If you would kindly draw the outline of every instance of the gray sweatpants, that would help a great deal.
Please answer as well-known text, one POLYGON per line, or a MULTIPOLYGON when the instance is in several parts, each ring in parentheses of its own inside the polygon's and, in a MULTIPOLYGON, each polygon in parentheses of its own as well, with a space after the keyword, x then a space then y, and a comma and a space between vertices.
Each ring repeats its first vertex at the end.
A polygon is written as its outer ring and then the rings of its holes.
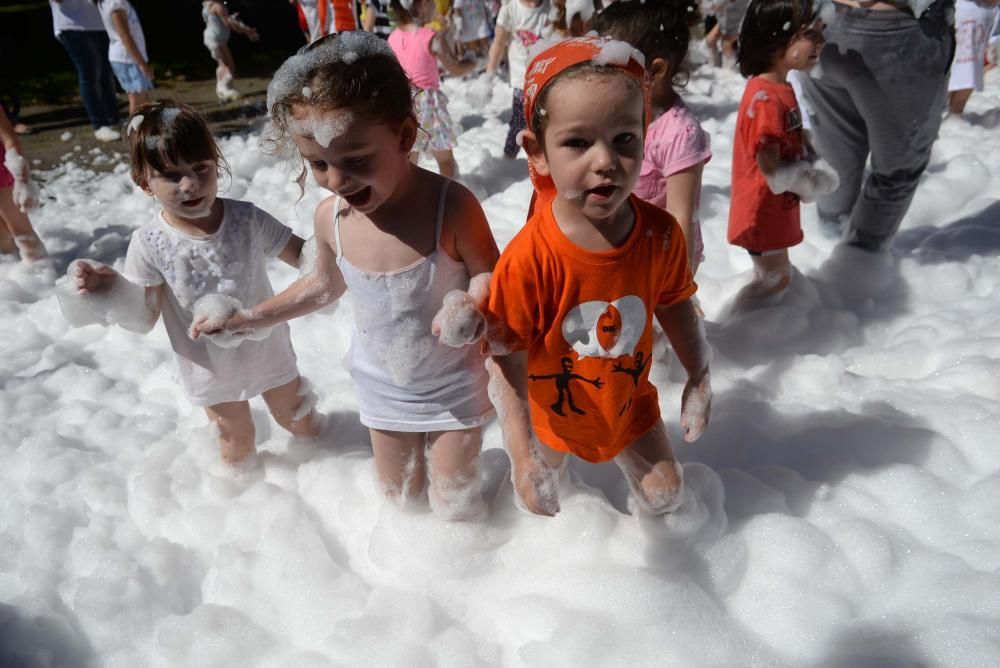
POLYGON ((817 150, 840 174, 840 189, 817 200, 820 218, 827 225, 840 226, 849 218, 846 241, 876 251, 893 237, 910 204, 919 179, 925 169, 942 120, 949 69, 954 50, 953 0, 940 0, 918 19, 903 11, 875 11, 837 5, 836 20, 826 29, 827 44, 820 57, 822 72, 819 78, 805 81, 805 94, 814 111, 814 137, 817 150), (870 152, 872 169, 865 179, 865 165, 870 152))

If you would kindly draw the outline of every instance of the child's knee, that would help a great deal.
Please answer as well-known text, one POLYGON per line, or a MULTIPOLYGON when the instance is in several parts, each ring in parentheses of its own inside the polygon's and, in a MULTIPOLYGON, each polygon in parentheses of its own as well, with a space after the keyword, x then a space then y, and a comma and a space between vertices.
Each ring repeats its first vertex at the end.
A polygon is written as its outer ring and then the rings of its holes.
POLYGON ((449 476, 432 475, 428 496, 431 510, 438 518, 448 521, 474 521, 484 519, 487 514, 487 509, 481 493, 481 479, 479 470, 476 466, 474 471, 468 471, 449 476))

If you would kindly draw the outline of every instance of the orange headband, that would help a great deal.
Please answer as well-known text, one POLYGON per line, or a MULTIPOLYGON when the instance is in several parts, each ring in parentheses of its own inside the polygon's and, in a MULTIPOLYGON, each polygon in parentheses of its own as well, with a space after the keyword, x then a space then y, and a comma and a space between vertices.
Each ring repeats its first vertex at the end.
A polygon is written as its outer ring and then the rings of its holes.
MULTIPOLYGON (((574 65, 586 63, 617 68, 639 84, 644 100, 644 123, 647 127, 651 120, 652 108, 650 82, 642 54, 627 43, 592 34, 582 37, 567 39, 545 49, 532 59, 527 69, 524 84, 524 106, 526 125, 530 128, 532 115, 540 92, 557 76, 574 65)), ((555 189, 550 177, 542 177, 531 167, 529 162, 529 174, 536 191, 548 199, 554 196, 555 189)))

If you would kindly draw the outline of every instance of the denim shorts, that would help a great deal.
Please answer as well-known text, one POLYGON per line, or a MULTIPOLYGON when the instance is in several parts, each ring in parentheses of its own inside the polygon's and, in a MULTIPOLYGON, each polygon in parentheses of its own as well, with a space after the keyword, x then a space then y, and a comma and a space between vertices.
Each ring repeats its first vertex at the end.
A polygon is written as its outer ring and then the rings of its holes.
POLYGON ((153 83, 144 76, 139 68, 137 64, 111 61, 110 65, 117 79, 123 90, 127 93, 137 93, 154 89, 153 83))

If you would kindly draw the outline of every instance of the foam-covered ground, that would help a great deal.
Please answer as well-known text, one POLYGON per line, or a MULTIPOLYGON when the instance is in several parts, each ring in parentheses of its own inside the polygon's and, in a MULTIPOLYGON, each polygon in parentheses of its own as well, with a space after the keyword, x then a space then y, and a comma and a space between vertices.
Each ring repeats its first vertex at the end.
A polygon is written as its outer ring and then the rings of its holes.
MULTIPOLYGON (((573 466, 559 516, 548 520, 516 512, 497 426, 488 429, 484 464, 491 516, 481 524, 443 524, 422 507, 404 513, 382 502, 373 480, 370 452, 349 378, 340 365, 352 327, 350 305, 291 324, 301 368, 320 393, 320 408, 333 417, 319 446, 291 440, 255 402, 262 466, 241 480, 224 475, 202 411, 190 408, 172 379, 172 357, 162 325, 144 338, 119 329, 67 328, 53 294, 52 277, 3 260, 0 273, 0 665, 51 666, 547 666, 993 666, 1000 662, 1000 322, 997 297, 1000 280, 1000 77, 991 73, 986 94, 973 95, 967 120, 948 121, 895 247, 887 256, 844 253, 818 234, 813 207, 804 208, 807 241, 791 253, 799 273, 782 303, 766 311, 726 319, 726 306, 749 276, 749 257, 725 244, 731 141, 742 80, 730 73, 703 73, 693 77, 685 97, 711 134, 715 156, 706 169, 703 208, 707 261, 699 271, 700 295, 715 352, 713 421, 701 442, 678 446, 690 493, 681 512, 665 521, 627 515, 624 483, 614 466, 573 466)), ((130 232, 154 212, 154 203, 130 184, 125 164, 107 176, 68 163, 41 176, 48 202, 33 218, 61 271, 78 255, 110 262, 124 254, 130 232)), ((448 81, 453 114, 464 130, 456 156, 468 182, 479 194, 502 247, 522 224, 530 192, 523 160, 501 160, 510 90, 499 87, 486 109, 470 109, 457 82, 448 81)), ((304 234, 321 194, 312 186, 301 202, 288 167, 260 154, 254 136, 222 142, 234 174, 228 196, 251 199, 304 234)), ((673 435, 679 408, 680 376, 662 360, 653 372, 673 435)), ((279 288, 294 279, 292 270, 274 264, 272 278, 279 288)))

